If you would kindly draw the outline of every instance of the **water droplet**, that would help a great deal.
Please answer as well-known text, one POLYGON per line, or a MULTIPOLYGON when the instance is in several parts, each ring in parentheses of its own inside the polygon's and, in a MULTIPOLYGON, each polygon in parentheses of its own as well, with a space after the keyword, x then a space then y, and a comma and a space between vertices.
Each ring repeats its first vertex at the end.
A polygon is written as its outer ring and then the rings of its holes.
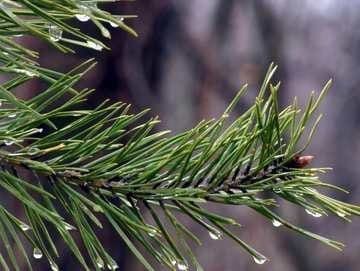
POLYGON ((114 261, 111 261, 111 263, 107 264, 107 268, 110 270, 115 270, 119 268, 118 264, 114 261))
POLYGON ((43 132, 43 128, 37 128, 36 131, 38 133, 42 133, 43 132))
POLYGON ((242 193, 242 190, 238 189, 232 189, 234 188, 230 189, 231 192, 235 194, 239 194, 242 193))
POLYGON ((274 227, 278 227, 282 226, 282 223, 279 221, 275 219, 274 220, 273 218, 272 223, 274 227))
POLYGON ((114 28, 116 28, 120 26, 118 24, 111 21, 109 21, 110 25, 114 28))
POLYGON ((177 263, 178 262, 174 259, 172 259, 170 263, 171 263, 171 265, 175 266, 177 263))
POLYGON ((305 208, 305 212, 310 215, 317 218, 322 216, 322 214, 312 210, 306 209, 305 208))
POLYGON ((20 224, 19 227, 20 227, 22 231, 26 231, 30 230, 30 226, 24 223, 20 224))
POLYGON ((82 14, 76 14, 75 16, 79 21, 84 22, 88 21, 90 18, 88 15, 82 14))
POLYGON ((52 261, 50 261, 50 266, 52 271, 58 271, 59 269, 58 265, 54 262, 52 261))
POLYGON ((98 51, 101 51, 103 48, 101 45, 96 43, 92 41, 87 41, 87 46, 90 48, 94 49, 98 51))
POLYGON ((14 35, 14 37, 22 37, 24 35, 22 34, 18 34, 14 35))
POLYGON ((148 231, 148 235, 151 237, 155 237, 157 233, 158 232, 154 229, 152 229, 149 233, 148 231))
POLYGON ((4 142, 6 146, 10 146, 14 144, 14 141, 5 139, 4 142))
POLYGON ((335 213, 340 217, 342 217, 342 218, 346 216, 346 214, 342 212, 339 211, 335 213))
POLYGON ((209 235, 212 240, 218 240, 223 238, 223 236, 221 232, 219 231, 209 231, 209 235))
POLYGON ((109 31, 105 28, 103 28, 101 32, 103 36, 107 38, 111 38, 111 35, 109 31))
POLYGON ((74 227, 74 226, 65 222, 63 223, 65 228, 65 229, 69 231, 77 229, 74 227))
POLYGON ((187 271, 189 268, 187 264, 188 263, 182 262, 178 262, 177 265, 177 269, 180 271, 187 271))
MULTIPOLYGON (((119 25, 118 24, 111 21, 109 21, 110 25, 115 28, 119 27, 119 25)), ((124 17, 120 16, 115 16, 117 15, 113 16, 114 17, 118 20, 122 22, 123 20, 124 22, 124 17)))
POLYGON ((0 106, 2 106, 2 101, 0 99, 0 106))
POLYGON ((62 37, 63 30, 59 27, 56 25, 51 25, 49 26, 49 30, 50 40, 51 40, 55 42, 59 41, 62 37))
POLYGON ((94 205, 93 208, 94 211, 97 212, 103 212, 103 211, 102 207, 98 205, 94 205))
POLYGON ((42 258, 43 255, 41 250, 39 248, 35 247, 33 251, 33 256, 35 259, 39 259, 42 258))
POLYGON ((268 260, 267 258, 261 255, 257 256, 254 256, 253 258, 256 264, 262 265, 263 264, 268 260))
POLYGON ((7 116, 10 118, 14 118, 18 115, 15 113, 11 113, 7 116))
POLYGON ((78 11, 79 13, 74 16, 79 20, 79 21, 84 22, 88 21, 90 18, 91 17, 87 15, 91 12, 87 6, 83 5, 79 5, 78 7, 78 11))
POLYGON ((34 77, 39 75, 37 73, 26 70, 24 70, 24 74, 25 74, 30 77, 34 77))
POLYGON ((104 262, 102 258, 100 257, 99 256, 96 260, 96 262, 97 266, 101 269, 104 268, 104 262))

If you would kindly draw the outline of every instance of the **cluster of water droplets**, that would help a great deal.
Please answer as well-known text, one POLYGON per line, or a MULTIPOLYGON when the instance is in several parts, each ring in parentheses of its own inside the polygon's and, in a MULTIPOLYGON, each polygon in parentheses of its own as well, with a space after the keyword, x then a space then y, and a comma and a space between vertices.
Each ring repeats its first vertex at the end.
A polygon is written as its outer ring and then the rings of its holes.
MULTIPOLYGON (((97 3, 95 2, 90 2, 88 3, 82 3, 77 6, 77 10, 78 12, 75 16, 79 21, 84 22, 90 20, 92 9, 97 9, 97 3)), ((104 48, 103 47, 102 45, 90 40, 89 39, 86 43, 86 46, 90 48, 95 50, 100 51, 104 48)), ((118 25, 112 22, 111 21, 111 25, 114 27, 117 27, 118 25)), ((118 19, 121 20, 121 18, 118 19)), ((60 37, 61 39, 61 34, 60 37)))

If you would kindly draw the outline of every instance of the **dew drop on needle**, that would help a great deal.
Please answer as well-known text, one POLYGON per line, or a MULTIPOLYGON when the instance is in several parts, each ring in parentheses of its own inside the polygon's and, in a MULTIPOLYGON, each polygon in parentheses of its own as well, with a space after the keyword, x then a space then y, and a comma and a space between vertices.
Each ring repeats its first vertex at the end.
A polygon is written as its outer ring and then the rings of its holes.
POLYGON ((214 231, 216 232, 210 231, 209 230, 209 235, 212 240, 217 240, 222 239, 222 233, 219 231, 214 231))
POLYGON ((318 218, 322 216, 322 214, 312 210, 306 209, 305 208, 305 212, 310 215, 314 217, 318 218))
POLYGON ((62 37, 63 30, 59 27, 56 25, 51 25, 49 26, 49 30, 50 40, 51 40, 55 42, 59 41, 62 37))
POLYGON ((281 222, 275 219, 273 219, 272 222, 273 226, 275 227, 279 227, 283 224, 281 222))
POLYGON ((35 247, 33 251, 33 256, 35 259, 39 259, 42 258, 43 255, 41 250, 39 248, 35 247))
POLYGON ((267 261, 267 258, 263 256, 254 256, 253 258, 256 264, 262 265, 263 264, 267 261))

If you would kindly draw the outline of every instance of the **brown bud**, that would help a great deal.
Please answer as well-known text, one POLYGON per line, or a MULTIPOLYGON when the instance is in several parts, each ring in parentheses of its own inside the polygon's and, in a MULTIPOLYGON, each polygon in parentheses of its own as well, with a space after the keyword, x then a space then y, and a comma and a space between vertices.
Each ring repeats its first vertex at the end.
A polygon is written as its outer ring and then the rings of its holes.
POLYGON ((310 155, 307 155, 303 156, 298 156, 294 157, 293 161, 291 162, 291 166, 297 168, 303 168, 309 165, 314 158, 315 157, 310 155))

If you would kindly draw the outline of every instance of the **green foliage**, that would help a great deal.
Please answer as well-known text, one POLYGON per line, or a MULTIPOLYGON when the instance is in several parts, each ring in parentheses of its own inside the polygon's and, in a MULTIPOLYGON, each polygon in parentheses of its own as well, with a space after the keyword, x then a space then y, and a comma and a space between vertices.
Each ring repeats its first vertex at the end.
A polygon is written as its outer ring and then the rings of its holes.
POLYGON ((337 249, 342 249, 342 244, 313 233, 294 225, 276 213, 280 198, 299 206, 314 216, 333 214, 346 220, 352 215, 360 215, 360 207, 339 201, 320 193, 326 189, 344 190, 318 179, 328 169, 302 167, 312 158, 301 155, 310 141, 321 117, 316 118, 303 148, 298 143, 331 84, 330 80, 318 96, 312 94, 304 111, 299 109, 296 102, 285 108, 279 108, 277 97, 280 85, 270 83, 277 66, 270 66, 254 104, 240 116, 229 118, 238 101, 246 93, 247 85, 240 90, 223 115, 216 119, 201 122, 191 130, 170 137, 168 131, 154 132, 158 118, 146 117, 148 110, 138 113, 131 113, 129 105, 119 102, 104 101, 96 109, 78 109, 92 91, 88 89, 77 90, 75 85, 94 64, 92 59, 64 74, 41 67, 36 62, 37 53, 27 48, 16 40, 16 35, 31 35, 45 40, 63 52, 73 52, 72 44, 99 49, 107 46, 72 26, 75 16, 92 21, 106 38, 111 36, 105 26, 110 22, 135 35, 124 19, 134 17, 128 15, 114 16, 96 6, 96 1, 9 0, 0 2, 0 53, 1 71, 8 74, 6 81, 0 86, 1 107, 0 112, 0 186, 5 193, 17 200, 26 215, 20 219, 2 202, 0 206, 0 236, 5 254, 0 254, 0 264, 3 270, 21 270, 15 255, 21 252, 30 271, 33 263, 24 247, 24 241, 34 247, 33 256, 38 259, 44 254, 53 270, 58 270, 56 263, 59 254, 53 240, 54 231, 60 236, 85 270, 107 268, 114 271, 117 267, 116 262, 102 245, 95 230, 103 227, 101 221, 105 218, 147 270, 155 270, 146 258, 150 256, 171 270, 187 270, 190 266, 202 270, 187 243, 189 239, 200 244, 200 240, 182 223, 181 216, 186 215, 205 229, 212 239, 221 239, 224 235, 234 240, 259 263, 264 263, 267 259, 233 233, 233 228, 241 226, 234 219, 222 216, 207 209, 209 202, 247 207, 267 218, 276 226, 282 225, 298 233, 318 240, 337 249), (23 100, 14 95, 15 90, 31 80, 40 80, 48 87, 30 100, 23 100), (146 211, 152 216, 151 222, 143 216, 146 211), (76 237, 81 236, 83 250, 76 237), (148 256, 142 255, 144 248, 148 256))

